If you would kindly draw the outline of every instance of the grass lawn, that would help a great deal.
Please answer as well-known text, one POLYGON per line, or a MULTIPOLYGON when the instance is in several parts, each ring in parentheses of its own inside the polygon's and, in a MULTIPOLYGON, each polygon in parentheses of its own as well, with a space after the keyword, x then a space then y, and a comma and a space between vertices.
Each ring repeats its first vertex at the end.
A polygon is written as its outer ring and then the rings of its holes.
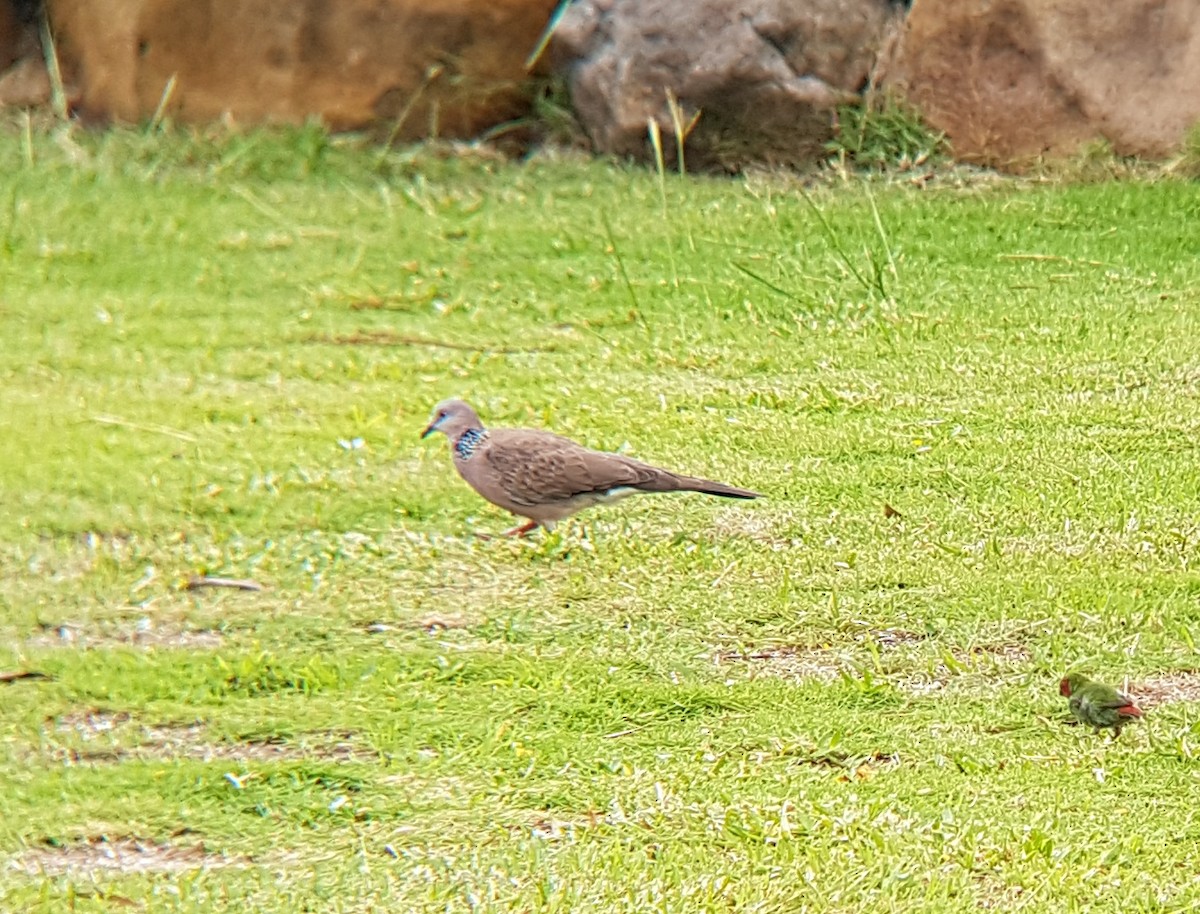
POLYGON ((0 911, 535 912, 1186 911, 1200 906, 1200 657, 1200 460, 1200 184, 1168 180, 1072 185, 941 175, 922 186, 900 179, 802 185, 784 176, 688 180, 573 158, 514 163, 428 151, 381 154, 310 131, 219 136, 22 131, 0 133, 0 670, 51 676, 0 683, 0 911), (512 524, 453 474, 444 438, 417 439, 432 403, 463 395, 493 424, 547 427, 587 444, 765 492, 752 504, 682 494, 633 498, 520 541, 478 539, 512 524), (1148 713, 1115 742, 1068 724, 1057 680, 1076 667, 1130 690, 1148 713), (256 579, 266 590, 186 589, 191 575, 256 579))

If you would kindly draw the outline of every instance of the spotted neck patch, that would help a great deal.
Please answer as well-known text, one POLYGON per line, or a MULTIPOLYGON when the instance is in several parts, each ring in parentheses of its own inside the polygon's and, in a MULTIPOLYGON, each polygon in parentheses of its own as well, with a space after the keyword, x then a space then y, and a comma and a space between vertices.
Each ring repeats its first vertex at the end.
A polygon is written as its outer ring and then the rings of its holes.
POLYGON ((486 441, 488 434, 485 429, 472 428, 463 432, 455 443, 454 448, 456 454, 459 459, 465 461, 469 460, 480 446, 486 441))

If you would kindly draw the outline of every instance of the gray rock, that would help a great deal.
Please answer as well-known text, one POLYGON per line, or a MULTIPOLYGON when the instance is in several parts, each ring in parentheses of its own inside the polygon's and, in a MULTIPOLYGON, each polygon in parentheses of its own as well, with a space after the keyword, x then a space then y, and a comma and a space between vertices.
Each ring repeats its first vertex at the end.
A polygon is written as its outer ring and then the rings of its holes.
POLYGON ((668 160, 674 160, 675 131, 668 98, 677 98, 685 125, 698 115, 694 128, 687 135, 685 157, 689 166, 736 169, 749 162, 801 164, 819 157, 832 134, 836 106, 856 101, 869 80, 879 47, 901 18, 904 7, 886 0, 579 0, 568 9, 555 32, 552 51, 556 69, 566 73, 573 107, 598 151, 647 159, 653 156, 647 123, 658 122, 668 160))

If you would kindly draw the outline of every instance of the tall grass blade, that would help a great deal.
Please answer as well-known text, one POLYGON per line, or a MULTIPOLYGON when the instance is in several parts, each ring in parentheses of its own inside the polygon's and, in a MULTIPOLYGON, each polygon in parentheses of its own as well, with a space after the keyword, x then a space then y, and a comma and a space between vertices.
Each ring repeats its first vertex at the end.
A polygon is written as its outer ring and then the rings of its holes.
MULTIPOLYGON (((648 122, 648 131, 652 147, 654 152, 663 223, 664 229, 670 226, 670 215, 667 197, 665 170, 665 161, 660 126, 652 117, 648 122)), ((673 284, 674 288, 679 289, 680 285, 674 245, 669 234, 665 234, 673 284)))
POLYGON ((151 133, 157 132, 163 121, 168 106, 172 97, 177 84, 177 74, 172 74, 165 85, 158 104, 148 126, 148 132, 151 133))
POLYGON ((58 119, 65 121, 69 115, 67 100, 55 41, 49 19, 49 14, 47 10, 43 9, 39 25, 43 53, 51 86, 51 107, 54 114, 58 119))
POLYGON ((570 5, 572 0, 561 0, 552 14, 533 49, 525 61, 524 66, 527 71, 531 71, 536 65, 548 46, 558 26, 570 5))
POLYGON ((602 212, 601 217, 605 230, 607 240, 612 250, 621 277, 634 309, 640 314, 640 304, 636 293, 627 271, 608 218, 607 213, 602 212))

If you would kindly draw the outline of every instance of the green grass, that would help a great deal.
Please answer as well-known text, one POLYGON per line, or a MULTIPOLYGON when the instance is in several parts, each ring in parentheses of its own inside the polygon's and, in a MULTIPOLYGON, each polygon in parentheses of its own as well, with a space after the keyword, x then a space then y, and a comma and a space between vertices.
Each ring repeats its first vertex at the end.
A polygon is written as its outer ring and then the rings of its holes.
POLYGON ((871 88, 858 104, 839 107, 836 136, 826 147, 832 158, 840 163, 848 161, 859 167, 904 171, 919 167, 930 161, 936 164, 946 157, 947 143, 944 135, 925 126, 918 112, 890 93, 871 88))
POLYGON ((886 180, 807 187, 782 176, 689 180, 576 159, 508 163, 435 149, 381 154, 309 129, 275 134, 14 131, 0 145, 0 670, 36 669, 55 678, 0 685, 0 909, 28 911, 319 911, 975 911, 1182 911, 1196 907, 1197 713, 1189 698, 1200 627, 1197 431, 1200 426, 1200 185, 1172 180, 1061 185, 938 176, 922 188, 886 180), (495 425, 527 424, 767 493, 760 503, 660 495, 597 509, 528 542, 478 540, 511 520, 475 497, 452 472, 443 439, 417 440, 434 401, 464 395, 495 425), (1147 698, 1148 719, 1113 743, 1065 725, 1057 678, 1078 665, 1147 698), (197 573, 259 579, 262 593, 182 588, 197 573))

